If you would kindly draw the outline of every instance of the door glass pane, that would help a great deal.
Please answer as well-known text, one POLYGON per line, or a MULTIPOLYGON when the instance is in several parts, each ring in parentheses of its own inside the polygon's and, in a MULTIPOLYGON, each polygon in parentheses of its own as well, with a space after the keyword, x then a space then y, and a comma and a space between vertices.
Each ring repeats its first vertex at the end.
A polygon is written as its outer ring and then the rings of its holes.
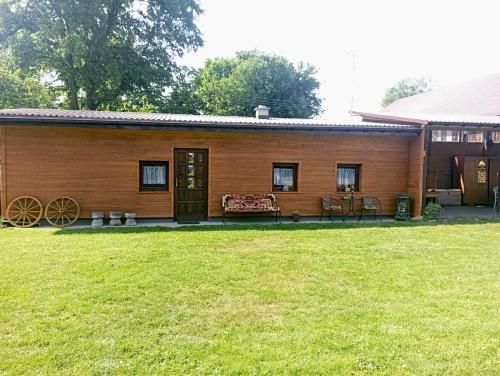
POLYGON ((189 177, 188 180, 187 189, 194 189, 195 187, 195 181, 194 177, 189 177))
POLYGON ((487 165, 485 161, 480 161, 478 164, 477 173, 478 179, 478 183, 481 184, 486 184, 487 182, 487 165))
POLYGON ((187 155, 187 163, 194 163, 194 161, 195 153, 193 152, 188 152, 187 155))
POLYGON ((194 176, 195 174, 195 169, 194 165, 188 165, 187 168, 187 176, 194 176))

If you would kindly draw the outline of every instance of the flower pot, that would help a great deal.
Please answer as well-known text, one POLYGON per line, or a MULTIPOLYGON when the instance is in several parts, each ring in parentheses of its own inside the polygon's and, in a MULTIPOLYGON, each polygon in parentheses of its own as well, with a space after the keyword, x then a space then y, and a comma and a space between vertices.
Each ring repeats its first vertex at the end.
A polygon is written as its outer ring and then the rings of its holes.
POLYGON ((292 213, 292 218, 294 222, 299 222, 300 218, 300 213, 292 213))

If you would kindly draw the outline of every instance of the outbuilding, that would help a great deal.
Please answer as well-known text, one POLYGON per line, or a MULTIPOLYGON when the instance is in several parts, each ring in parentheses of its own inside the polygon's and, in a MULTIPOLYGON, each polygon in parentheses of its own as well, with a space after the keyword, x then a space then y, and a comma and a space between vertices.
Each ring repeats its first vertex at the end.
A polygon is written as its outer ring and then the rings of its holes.
POLYGON ((413 122, 379 121, 350 121, 334 122, 311 119, 285 119, 269 117, 268 109, 259 107, 255 118, 164 114, 22 109, 0 111, 0 199, 1 215, 5 217, 8 204, 20 196, 34 196, 44 205, 56 197, 72 197, 81 205, 80 218, 90 218, 92 212, 101 211, 135 212, 139 218, 171 218, 175 220, 203 220, 222 216, 221 199, 223 195, 233 193, 274 193, 285 217, 296 210, 305 216, 318 216, 321 211, 321 197, 325 195, 343 197, 349 190, 356 198, 375 196, 382 202, 382 214, 393 215, 396 208, 396 197, 402 193, 409 194, 413 203, 413 215, 421 214, 424 191, 424 155, 425 133, 422 124, 413 122))
POLYGON ((441 205, 468 206, 494 206, 498 212, 498 188, 500 181, 500 116, 492 115, 462 115, 427 113, 403 113, 387 112, 377 113, 355 112, 366 121, 376 122, 420 125, 424 134, 424 158, 422 167, 423 173, 424 199, 436 199, 441 205))

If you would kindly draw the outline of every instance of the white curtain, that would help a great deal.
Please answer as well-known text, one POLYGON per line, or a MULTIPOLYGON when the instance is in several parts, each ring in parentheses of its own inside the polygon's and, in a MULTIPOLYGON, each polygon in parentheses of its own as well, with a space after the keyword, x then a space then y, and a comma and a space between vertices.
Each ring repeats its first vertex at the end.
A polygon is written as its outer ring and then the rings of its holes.
POLYGON ((275 168, 274 169, 274 185, 277 186, 293 186, 294 184, 294 169, 292 168, 283 168, 277 167, 275 168))
POLYGON ((143 184, 148 185, 155 185, 166 184, 166 166, 143 166, 143 184))
POLYGON ((337 184, 338 188, 344 190, 349 184, 351 187, 355 187, 356 181, 356 168, 352 167, 341 167, 343 168, 338 168, 337 173, 337 184))

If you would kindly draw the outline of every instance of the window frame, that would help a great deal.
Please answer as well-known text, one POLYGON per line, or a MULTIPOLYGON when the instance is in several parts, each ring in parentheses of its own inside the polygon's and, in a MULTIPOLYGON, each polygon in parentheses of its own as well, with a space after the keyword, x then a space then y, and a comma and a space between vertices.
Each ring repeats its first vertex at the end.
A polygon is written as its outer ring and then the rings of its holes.
POLYGON ((461 143, 462 141, 462 132, 463 131, 451 129, 453 130, 447 129, 433 129, 431 132, 431 141, 434 143, 461 143), (451 138, 452 139, 447 139, 447 138, 451 138))
POLYGON ((480 130, 467 130, 461 132, 461 139, 462 143, 483 143, 485 139, 485 132, 480 130), (480 140, 473 140, 469 139, 469 136, 471 133, 480 135, 480 140), (467 135, 467 139, 465 142, 464 139, 464 135, 467 135))
POLYGON ((434 143, 480 143, 484 142, 485 138, 485 132, 480 130, 467 130, 445 129, 433 129, 431 135, 431 142, 434 143), (472 133, 475 134, 481 134, 480 141, 468 139, 468 135, 472 133), (465 140, 466 136, 467 134, 467 140, 465 140), (450 137, 452 139, 446 139, 450 137))
POLYGON ((345 190, 340 190, 337 181, 338 176, 339 168, 356 168, 355 181, 356 190, 350 192, 358 193, 362 192, 361 180, 362 172, 362 163, 338 163, 336 164, 335 175, 335 188, 337 193, 346 193, 345 188, 343 189, 345 190))
POLYGON ((500 131, 492 131, 491 134, 490 138, 491 136, 492 143, 497 144, 499 144, 500 142, 500 131))
POLYGON ((142 192, 169 192, 169 161, 153 161, 149 160, 147 161, 139 161, 139 191, 142 192), (165 184, 144 184, 143 177, 144 179, 144 167, 148 166, 164 166, 166 174, 165 184))
POLYGON ((299 182, 298 176, 299 174, 299 163, 293 162, 273 162, 272 167, 272 192, 283 193, 295 193, 299 192, 298 182, 299 182), (283 190, 282 186, 278 186, 274 184, 275 178, 275 168, 293 168, 293 174, 294 172, 293 181, 293 185, 294 189, 285 191, 283 190), (277 189, 276 187, 281 187, 281 189, 277 189))

